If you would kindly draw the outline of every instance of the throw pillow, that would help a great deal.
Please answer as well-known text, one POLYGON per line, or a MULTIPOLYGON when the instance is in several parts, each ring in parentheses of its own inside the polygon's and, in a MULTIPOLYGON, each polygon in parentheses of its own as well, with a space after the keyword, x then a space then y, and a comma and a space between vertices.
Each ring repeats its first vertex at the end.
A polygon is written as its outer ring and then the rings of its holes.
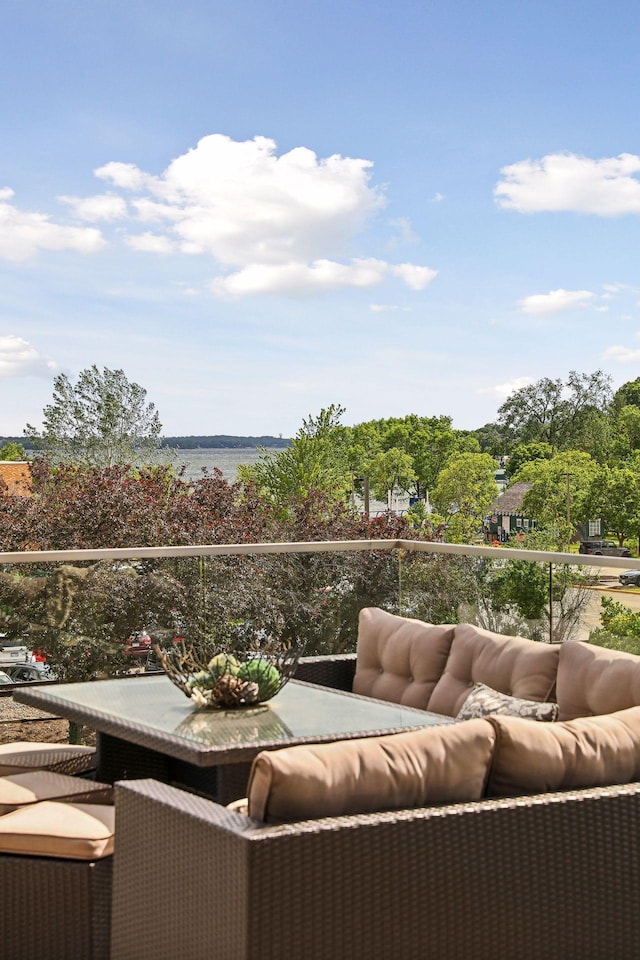
POLYGON ((538 721, 556 721, 558 717, 558 705, 553 702, 537 702, 507 695, 499 692, 482 683, 475 683, 457 716, 457 720, 464 720, 485 717, 489 715, 504 715, 515 716, 538 721))
POLYGON ((486 721, 495 728, 497 736, 495 752, 489 779, 488 795, 499 797, 626 783, 640 779, 640 707, 633 707, 610 715, 580 718, 551 724, 534 724, 515 717, 498 716, 488 717, 486 721))
POLYGON ((472 720, 467 723, 434 725, 397 734, 312 745, 301 745, 260 753, 253 762, 248 789, 249 817, 269 823, 275 823, 482 799, 495 744, 495 732, 489 720, 472 720))

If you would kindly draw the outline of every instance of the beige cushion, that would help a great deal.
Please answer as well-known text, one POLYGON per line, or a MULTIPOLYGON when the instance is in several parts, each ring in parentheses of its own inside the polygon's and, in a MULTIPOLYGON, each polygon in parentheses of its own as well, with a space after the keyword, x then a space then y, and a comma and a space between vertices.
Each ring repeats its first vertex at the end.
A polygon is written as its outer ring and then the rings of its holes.
POLYGON ((609 713, 640 705, 640 657, 627 653, 611 650, 581 641, 568 641, 561 644, 557 684, 557 697, 561 720, 609 713))
POLYGON ((46 800, 72 800, 76 802, 109 803, 112 799, 112 788, 106 784, 47 771, 37 770, 0 777, 0 814, 7 813, 18 807, 46 800))
POLYGON ((517 637, 505 636, 468 624, 456 625, 449 656, 443 673, 433 692, 428 705, 429 710, 455 717, 459 712, 473 685, 479 681, 502 693, 528 700, 547 701, 555 699, 554 693, 559 652, 557 646, 517 637))
POLYGON ((64 803, 52 801, 46 801, 17 809, 0 817, 0 853, 20 854, 82 860, 93 860, 113 854, 114 808, 108 805, 64 803))
POLYGON ((452 802, 476 800, 482 797, 495 739, 494 729, 488 720, 473 720, 465 723, 437 725, 398 734, 316 745, 302 745, 259 754, 254 761, 249 780, 248 796, 250 817, 272 823, 452 802))
POLYGON ((460 720, 478 718, 490 715, 502 715, 517 716, 531 720, 552 722, 558 720, 558 705, 554 702, 539 702, 508 696, 492 689, 481 683, 475 683, 456 717, 460 720))
POLYGON ((72 774, 85 771, 95 765, 95 748, 86 746, 74 746, 67 744, 46 744, 28 741, 17 741, 0 745, 0 776, 37 769, 48 769, 56 772, 72 774))
POLYGON ((393 615, 377 608, 363 608, 359 615, 356 670, 353 683, 353 692, 417 708, 426 709, 434 687, 441 675, 447 660, 453 637, 453 627, 449 625, 433 625, 417 620, 393 615))
POLYGON ((487 719, 496 729, 497 739, 487 792, 492 796, 507 796, 622 783, 640 780, 640 706, 609 715, 578 719, 550 724, 541 724, 514 717, 493 716, 487 719))

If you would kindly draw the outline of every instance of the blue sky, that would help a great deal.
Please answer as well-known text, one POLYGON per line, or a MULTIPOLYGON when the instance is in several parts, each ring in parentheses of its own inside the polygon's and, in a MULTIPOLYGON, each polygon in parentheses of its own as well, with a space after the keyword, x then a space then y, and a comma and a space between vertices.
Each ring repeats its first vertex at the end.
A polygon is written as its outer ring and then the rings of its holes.
POLYGON ((39 423, 57 372, 76 375, 91 364, 124 369, 158 407, 165 434, 293 434, 306 416, 333 402, 346 406, 345 423, 407 413, 453 416, 454 427, 473 428, 492 420, 511 389, 540 378, 604 369, 617 386, 640 375, 640 185, 638 9, 632 2, 412 0, 234 0, 3 0, 2 9, 0 196, 0 435, 20 435, 26 422, 39 423))

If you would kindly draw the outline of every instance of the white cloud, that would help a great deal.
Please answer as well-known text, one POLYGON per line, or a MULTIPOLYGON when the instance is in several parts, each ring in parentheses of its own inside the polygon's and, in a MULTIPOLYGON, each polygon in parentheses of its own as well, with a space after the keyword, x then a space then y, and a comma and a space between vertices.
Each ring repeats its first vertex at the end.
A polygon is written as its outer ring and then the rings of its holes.
POLYGON ((605 350, 603 357, 606 360, 611 360, 623 363, 640 362, 640 349, 636 349, 619 345, 612 345, 605 350))
POLYGON ((438 192, 436 193, 435 193, 430 202, 434 202, 435 203, 443 201, 445 199, 445 195, 439 192, 438 192))
POLYGON ((81 219, 93 222, 102 220, 111 221, 123 218, 127 215, 127 205, 124 199, 114 193, 107 193, 85 198, 81 198, 70 196, 61 196, 57 199, 72 207, 75 215, 81 219))
POLYGON ((561 288, 545 294, 532 295, 524 298, 517 303, 523 313, 534 315, 551 314, 586 306, 595 296, 594 292, 584 290, 574 291, 568 291, 561 288))
POLYGON ((39 354, 36 349, 25 340, 15 335, 0 336, 0 379, 5 379, 30 376, 41 377, 51 377, 57 368, 56 362, 39 354))
POLYGON ((165 254, 173 252, 177 246, 168 236, 155 234, 148 232, 139 235, 131 235, 126 238, 126 242, 129 246, 138 251, 165 254))
POLYGON ((531 378, 526 376, 522 376, 513 379, 507 382, 489 387, 476 390, 477 394, 494 394, 501 398, 506 398, 514 392, 524 387, 531 385, 535 381, 531 378))
POLYGON ((106 180, 111 180, 115 185, 124 189, 137 190, 144 188, 152 178, 140 171, 135 164, 119 162, 110 162, 92 171, 96 177, 106 180))
POLYGON ((540 160, 523 160, 501 169, 503 179, 499 181, 494 191, 497 202, 501 207, 524 213, 547 211, 569 211, 607 216, 617 216, 629 213, 640 213, 640 182, 635 176, 640 173, 640 156, 625 153, 617 157, 596 160, 568 153, 546 155, 540 160))
POLYGON ((86 227, 69 226, 52 222, 47 215, 35 212, 25 212, 8 202, 14 194, 9 188, 3 188, 0 192, 0 258, 16 262, 26 261, 35 256, 39 250, 73 250, 83 253, 93 253, 103 248, 106 242, 98 229, 86 227))
POLYGON ((409 287, 415 290, 421 290, 426 288, 437 275, 437 271, 433 270, 429 268, 408 263, 398 265, 390 266, 391 273, 403 280, 409 287))
MULTIPOLYGON (((380 260, 347 259, 355 239, 385 202, 382 192, 370 185, 371 161, 334 155, 320 160, 309 148, 298 147, 278 156, 275 141, 261 136, 241 143, 219 133, 201 138, 196 147, 171 162, 161 176, 149 175, 132 164, 111 162, 95 170, 97 176, 134 193, 130 203, 139 221, 156 223, 184 254, 211 256, 228 273, 212 282, 214 291, 221 294, 304 292, 373 285, 385 275, 397 276, 415 290, 423 290, 436 274, 427 267, 410 264, 393 265, 380 260)), ((406 240, 413 237, 407 220, 394 221, 406 240)))
POLYGON ((379 284, 385 277, 390 267, 385 262, 373 259, 354 261, 349 265, 323 259, 307 264, 294 261, 287 264, 252 264, 224 278, 215 279, 212 283, 212 290, 220 294, 237 296, 262 293, 289 294, 301 294, 313 289, 327 291, 353 287, 365 288, 379 284))

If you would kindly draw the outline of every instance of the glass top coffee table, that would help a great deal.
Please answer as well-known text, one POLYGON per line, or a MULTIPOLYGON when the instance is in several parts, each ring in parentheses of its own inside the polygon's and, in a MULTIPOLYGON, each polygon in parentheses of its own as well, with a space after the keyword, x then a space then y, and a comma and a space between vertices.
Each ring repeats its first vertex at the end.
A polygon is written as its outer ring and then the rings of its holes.
POLYGON ((292 679, 273 699, 262 705, 232 709, 198 709, 163 675, 48 686, 15 691, 14 699, 90 727, 98 734, 98 779, 111 780, 152 776, 160 780, 175 781, 215 796, 241 794, 236 785, 222 791, 223 772, 229 786, 234 773, 246 787, 247 766, 261 750, 305 743, 316 743, 386 734, 452 721, 448 717, 292 679))

